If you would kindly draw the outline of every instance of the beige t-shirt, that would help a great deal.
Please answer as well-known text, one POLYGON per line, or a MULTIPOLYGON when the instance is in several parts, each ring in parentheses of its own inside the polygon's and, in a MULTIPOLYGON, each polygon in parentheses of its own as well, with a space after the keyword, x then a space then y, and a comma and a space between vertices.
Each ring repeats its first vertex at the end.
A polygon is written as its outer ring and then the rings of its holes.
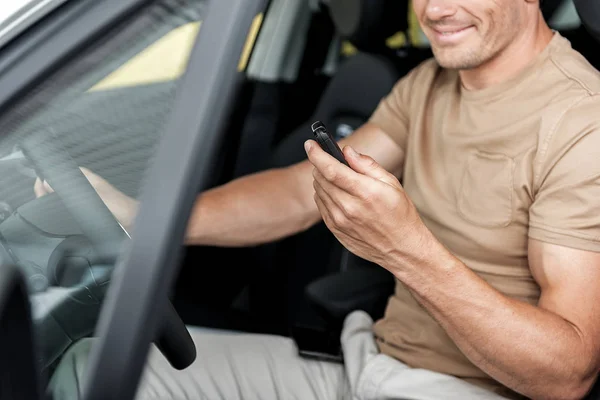
MULTIPOLYGON (((371 119, 405 149, 406 155, 403 176, 403 186, 418 210, 424 222, 442 244, 487 282, 508 296, 536 305, 541 291, 532 276, 528 265, 527 246, 529 238, 585 250, 600 251, 600 74, 556 32, 551 42, 532 64, 510 81, 479 91, 468 91, 462 87, 457 71, 440 68, 433 59, 426 61, 397 83, 391 93, 383 99, 371 119)), ((395 293, 390 299, 383 319, 377 322, 374 329, 381 351, 410 365, 453 375, 511 397, 517 396, 489 377, 467 359, 435 320, 414 299, 401 282, 397 282, 395 293)))

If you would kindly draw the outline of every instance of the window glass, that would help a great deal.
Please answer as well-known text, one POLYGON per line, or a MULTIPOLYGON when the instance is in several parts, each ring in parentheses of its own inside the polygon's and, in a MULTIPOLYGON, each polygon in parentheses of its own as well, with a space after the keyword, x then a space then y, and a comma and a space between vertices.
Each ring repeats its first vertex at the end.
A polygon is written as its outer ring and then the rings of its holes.
POLYGON ((172 107, 178 82, 184 71, 206 7, 206 0, 164 0, 153 4, 103 36, 88 49, 79 53, 24 96, 0 117, 0 264, 12 263, 21 268, 27 279, 41 356, 40 363, 48 374, 66 349, 78 339, 92 334, 118 253, 131 232, 132 221, 126 217, 136 204, 143 178, 172 107))

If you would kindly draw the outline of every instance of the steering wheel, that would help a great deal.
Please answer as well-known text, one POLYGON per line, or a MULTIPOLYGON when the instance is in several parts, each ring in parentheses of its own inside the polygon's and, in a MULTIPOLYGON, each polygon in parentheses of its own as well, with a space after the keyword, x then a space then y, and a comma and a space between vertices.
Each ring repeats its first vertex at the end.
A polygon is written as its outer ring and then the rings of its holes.
MULTIPOLYGON (((129 235, 116 219, 96 192, 67 150, 64 141, 50 128, 31 133, 23 138, 20 145, 22 151, 32 164, 39 177, 47 181, 78 225, 82 235, 73 235, 63 241, 50 258, 47 273, 50 282, 56 284, 57 276, 75 275, 81 280, 74 286, 64 288, 58 299, 50 291, 38 294, 33 300, 39 300, 50 322, 42 329, 67 329, 64 322, 56 325, 56 321, 68 320, 69 332, 52 332, 53 343, 47 344, 52 348, 44 350, 47 365, 59 357, 72 341, 92 334, 123 240, 129 240, 129 235)), ((196 358, 195 346, 185 325, 169 301, 164 299, 168 302, 162 328, 157 334, 155 343, 174 368, 179 369, 187 368, 196 358)))

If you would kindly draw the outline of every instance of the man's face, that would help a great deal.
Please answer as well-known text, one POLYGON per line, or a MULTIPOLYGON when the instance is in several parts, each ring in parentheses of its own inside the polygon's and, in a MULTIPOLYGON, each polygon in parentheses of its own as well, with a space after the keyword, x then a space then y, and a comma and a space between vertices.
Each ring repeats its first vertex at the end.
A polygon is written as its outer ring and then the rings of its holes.
POLYGON ((413 0, 413 7, 421 25, 422 29, 429 40, 436 60, 442 67, 454 69, 470 69, 475 68, 492 59, 504 50, 523 28, 526 21, 525 12, 526 0, 413 0))

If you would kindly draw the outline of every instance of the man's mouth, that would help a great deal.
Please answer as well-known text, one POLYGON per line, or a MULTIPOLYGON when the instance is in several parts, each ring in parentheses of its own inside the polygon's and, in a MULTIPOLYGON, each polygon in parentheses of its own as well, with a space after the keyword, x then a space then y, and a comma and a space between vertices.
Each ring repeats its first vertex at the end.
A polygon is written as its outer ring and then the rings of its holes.
POLYGON ((461 39, 469 33, 475 26, 469 25, 470 26, 456 27, 440 27, 432 28, 438 42, 450 44, 461 39))
POLYGON ((449 28, 439 29, 435 29, 436 31, 437 32, 445 36, 449 36, 450 35, 455 34, 464 30, 468 28, 469 27, 463 27, 461 28, 449 28))

